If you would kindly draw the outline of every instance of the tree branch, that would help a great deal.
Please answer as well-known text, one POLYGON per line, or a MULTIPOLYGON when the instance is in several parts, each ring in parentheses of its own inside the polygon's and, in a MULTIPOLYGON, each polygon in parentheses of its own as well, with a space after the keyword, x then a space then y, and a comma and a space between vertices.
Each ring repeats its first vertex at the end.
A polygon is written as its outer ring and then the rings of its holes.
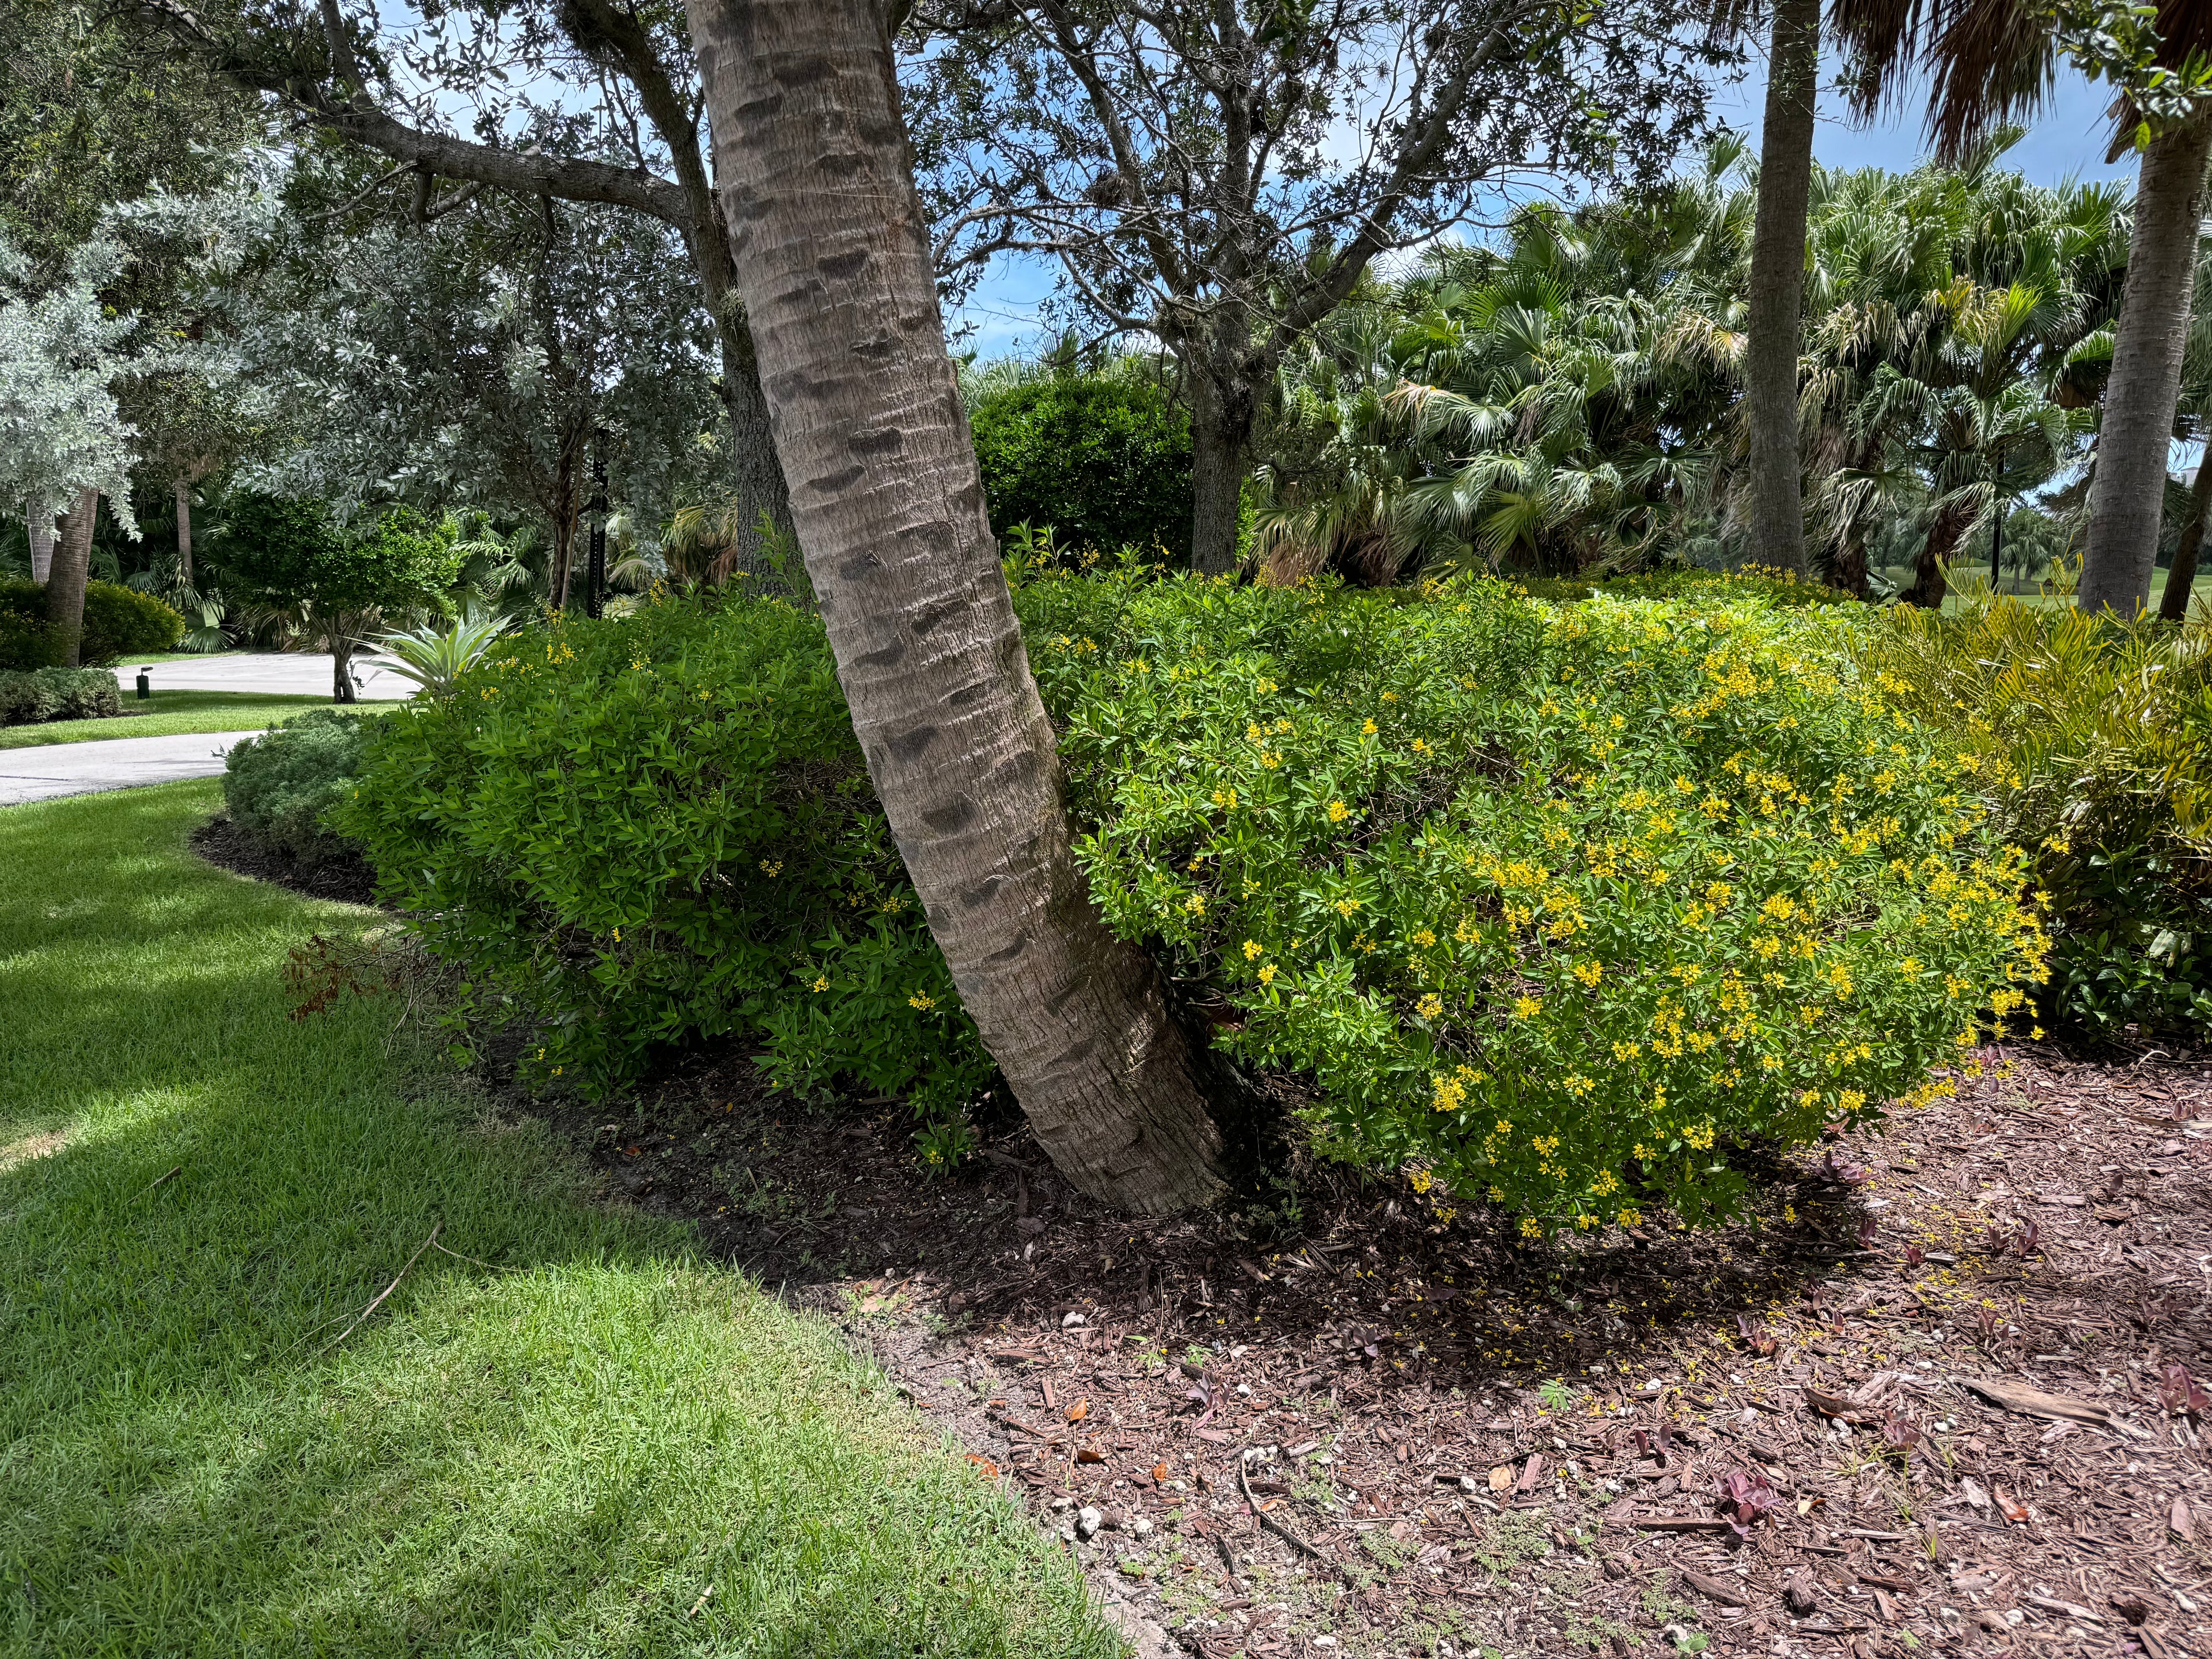
MULTIPOLYGON (((501 149, 408 125, 376 107, 365 93, 342 100, 318 82, 251 57, 210 32, 194 13, 176 0, 129 0, 134 12, 173 37, 212 71, 241 88, 272 95, 305 119, 409 167, 426 167, 434 173, 525 195, 546 195, 630 208, 688 232, 692 223, 690 201, 682 187, 647 173, 586 160, 501 149)), ((353 60, 349 45, 337 68, 342 76, 353 60)), ((325 0, 325 15, 335 8, 332 0, 325 0)), ((342 28, 331 38, 343 41, 342 28)))

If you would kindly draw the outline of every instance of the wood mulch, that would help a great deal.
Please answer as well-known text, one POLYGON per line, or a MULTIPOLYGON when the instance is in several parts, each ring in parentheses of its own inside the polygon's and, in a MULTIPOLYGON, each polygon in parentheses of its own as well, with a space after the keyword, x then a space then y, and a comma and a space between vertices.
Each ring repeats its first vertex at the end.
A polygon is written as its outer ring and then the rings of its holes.
POLYGON ((907 1118, 888 1103, 833 1115, 763 1093, 744 1060, 700 1065, 634 1098, 592 1106, 542 1103, 633 1202, 696 1218, 713 1249, 841 1322, 986 1468, 1028 1496, 1112 1595, 1199 1654, 1905 1654, 1922 1649, 2212 1656, 2212 1489, 2202 1441, 2212 1265, 2212 1056, 2148 1050, 2093 1060, 2023 1047, 1935 1107, 1767 1168, 1756 1215, 1719 1232, 1612 1234, 1530 1255, 1490 1215, 1449 1212, 1404 1184, 1360 1185, 1322 1171, 1240 1212, 1141 1223, 1105 1213, 1066 1187, 1013 1121, 955 1179, 918 1179, 907 1118))
POLYGON ((348 852, 313 865, 304 865, 286 850, 271 847, 220 812, 191 834, 189 845, 200 858, 233 872, 282 885, 310 896, 368 906, 374 904, 374 872, 364 859, 348 852))
MULTIPOLYGON (((1030 1498, 1144 1648, 1206 1655, 1907 1655, 1921 1650, 2212 1656, 2212 1053, 2148 1048, 2094 1060, 2029 1046, 1990 1056, 1951 1100, 1765 1167, 1754 1213, 1724 1231, 1614 1232, 1533 1253, 1487 1212, 1455 1212, 1407 1187, 1310 1169, 1262 1200, 1161 1223, 1115 1217, 1066 1186, 1011 1114, 961 1176, 921 1180, 906 1115, 889 1101, 816 1109, 767 1092, 743 1056, 698 1060, 653 1087, 612 1102, 532 1101, 603 1170, 609 1195, 696 1221, 708 1248, 839 1322, 989 1474, 1030 1498)), ((220 817, 193 838, 211 862, 328 898, 367 899, 364 872, 270 858, 220 817)))

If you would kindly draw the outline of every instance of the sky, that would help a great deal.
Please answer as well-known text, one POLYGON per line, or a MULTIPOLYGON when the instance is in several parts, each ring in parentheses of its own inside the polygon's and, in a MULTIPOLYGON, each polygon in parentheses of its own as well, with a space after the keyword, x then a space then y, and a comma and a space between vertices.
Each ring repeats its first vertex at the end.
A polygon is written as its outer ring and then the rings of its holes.
MULTIPOLYGON (((2111 95, 2070 70, 2060 81, 2039 119, 2003 161, 2037 184, 2054 185, 2069 179, 2133 179, 2136 166, 2131 155, 2115 167, 2104 161, 2110 128, 2105 114, 2111 95)), ((1024 355, 1049 343, 1050 334, 1039 322, 1039 307, 1054 289, 1052 269, 1042 259, 1001 258, 967 302, 947 319, 961 349, 975 351, 982 358, 1024 355)), ((1923 156, 1924 93, 1917 90, 1910 108, 1899 107, 1865 128, 1852 124, 1832 91, 1822 94, 1815 155, 1825 165, 1909 170, 1923 156)), ((1747 134, 1755 145, 1761 128, 1765 77, 1764 62, 1754 61, 1746 79, 1716 93, 1712 106, 1716 119, 1747 134)))

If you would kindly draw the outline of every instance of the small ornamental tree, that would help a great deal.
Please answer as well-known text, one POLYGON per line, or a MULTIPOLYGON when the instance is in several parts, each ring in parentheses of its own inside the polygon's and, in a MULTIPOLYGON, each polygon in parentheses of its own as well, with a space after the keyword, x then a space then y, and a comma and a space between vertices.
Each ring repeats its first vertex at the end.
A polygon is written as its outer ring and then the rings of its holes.
POLYGON ((367 527, 353 531, 339 526, 322 502, 249 491, 234 499, 225 530, 223 564, 235 583, 255 602, 282 615, 293 632, 323 642, 333 659, 335 702, 355 702, 349 659, 357 642, 376 628, 425 611, 443 612, 446 592, 458 577, 460 560, 453 528, 404 507, 391 507, 367 527))

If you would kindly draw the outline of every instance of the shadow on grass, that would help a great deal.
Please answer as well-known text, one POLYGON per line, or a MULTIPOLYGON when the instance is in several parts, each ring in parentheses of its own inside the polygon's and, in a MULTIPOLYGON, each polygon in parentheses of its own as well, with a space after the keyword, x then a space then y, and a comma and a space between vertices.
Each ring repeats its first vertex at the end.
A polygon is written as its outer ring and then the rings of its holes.
POLYGON ((588 1201, 588 1182, 539 1126, 502 1124, 392 1036, 390 1004, 349 998, 310 1023, 289 1020, 279 968, 308 932, 364 925, 367 913, 310 902, 211 870, 183 854, 184 837, 216 798, 204 782, 0 811, 0 1147, 38 1146, 0 1175, 0 1644, 21 1653, 410 1652, 1107 1653, 1074 1571, 951 1453, 924 1443, 881 1378, 854 1364, 829 1332, 696 1256, 685 1231, 588 1201), (350 1335, 349 1323, 412 1260, 389 1301, 350 1335))

